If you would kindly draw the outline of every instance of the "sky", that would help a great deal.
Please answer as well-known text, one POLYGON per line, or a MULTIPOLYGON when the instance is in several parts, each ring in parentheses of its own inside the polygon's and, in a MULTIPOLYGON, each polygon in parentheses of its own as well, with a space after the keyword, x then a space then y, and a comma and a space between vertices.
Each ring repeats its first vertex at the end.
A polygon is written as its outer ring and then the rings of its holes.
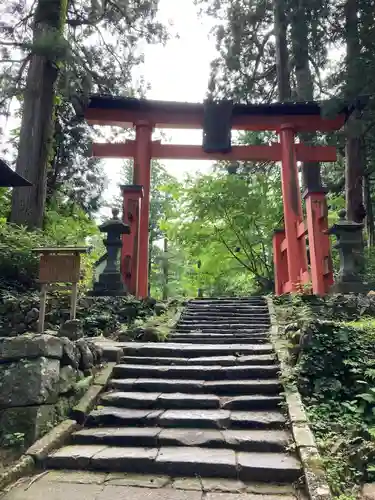
MULTIPOLYGON (((159 0, 159 20, 166 24, 172 22, 172 34, 178 33, 179 37, 174 36, 167 42, 166 46, 158 45, 149 45, 144 48, 145 63, 138 69, 145 79, 151 86, 151 90, 147 94, 147 98, 170 101, 200 102, 204 100, 209 79, 210 63, 216 54, 214 37, 209 33, 213 23, 209 18, 198 18, 198 8, 194 6, 193 0, 159 0)), ((170 174, 181 180, 188 173, 209 170, 212 161, 164 160, 163 164, 170 174)), ((164 129, 171 143, 178 144, 202 144, 202 130, 170 130, 164 129)), ((109 199, 116 195, 118 190, 117 186, 121 160, 111 159, 103 162, 109 184, 104 196, 109 199)))

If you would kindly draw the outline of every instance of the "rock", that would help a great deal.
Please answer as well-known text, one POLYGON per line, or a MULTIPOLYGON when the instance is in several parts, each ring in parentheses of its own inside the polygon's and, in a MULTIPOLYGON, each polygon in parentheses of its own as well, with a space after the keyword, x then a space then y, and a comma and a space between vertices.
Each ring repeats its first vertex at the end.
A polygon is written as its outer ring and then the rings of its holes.
POLYGON ((0 339, 0 357, 1 363, 9 361, 19 360, 23 358, 27 358, 30 359, 42 357, 60 359, 63 354, 63 347, 62 340, 54 336, 39 334, 28 334, 18 337, 4 338, 0 339))
POLYGON ((363 486, 361 494, 361 498, 364 500, 375 500, 375 483, 367 483, 363 485, 363 486))
POLYGON ((51 429, 55 422, 55 407, 52 405, 43 405, 41 406, 36 406, 16 407, 0 410, 0 434, 2 437, 8 434, 13 434, 21 431, 24 435, 24 442, 27 447, 34 442, 40 437, 51 429))
POLYGON ((76 319, 74 320, 69 320, 67 321, 60 327, 59 334, 60 337, 66 337, 70 340, 74 341, 79 339, 83 337, 82 325, 81 324, 80 320, 76 319))
POLYGON ((77 380, 77 371, 70 365, 66 365, 68 366, 64 366, 60 369, 59 384, 59 393, 61 394, 69 392, 74 387, 77 380))
POLYGON ((44 356, 33 360, 24 359, 14 363, 0 365, 0 407, 26 406, 30 405, 50 403, 56 402, 58 397, 60 362, 56 359, 48 359, 44 356))
POLYGON ((26 314, 25 318, 25 322, 28 324, 29 324, 35 321, 39 318, 39 311, 37 308, 33 308, 26 314))
POLYGON ((24 333, 27 329, 27 327, 25 323, 20 323, 16 325, 15 328, 16 333, 20 334, 24 333))
POLYGON ((87 341, 87 345, 91 352, 93 356, 93 363, 95 367, 101 363, 102 353, 102 349, 99 347, 95 345, 96 344, 90 341, 87 341))
POLYGON ((84 339, 81 339, 76 342, 76 346, 77 346, 81 353, 81 356, 79 368, 83 371, 88 370, 92 368, 94 364, 94 358, 92 353, 87 343, 84 339))
POLYGON ((157 316, 159 316, 163 314, 167 311, 167 306, 165 304, 161 303, 157 303, 156 305, 155 303, 154 309, 157 316))
POLYGON ((62 353, 61 365, 64 366, 69 365, 76 369, 78 369, 80 362, 81 356, 81 352, 77 345, 71 341, 67 338, 61 338, 63 352, 62 353))

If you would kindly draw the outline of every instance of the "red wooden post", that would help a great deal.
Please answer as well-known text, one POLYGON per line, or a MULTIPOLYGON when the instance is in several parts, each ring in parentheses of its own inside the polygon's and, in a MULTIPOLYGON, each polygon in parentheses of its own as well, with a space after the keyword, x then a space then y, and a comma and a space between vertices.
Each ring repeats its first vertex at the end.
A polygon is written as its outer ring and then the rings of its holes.
POLYGON ((138 273, 138 297, 143 298, 148 297, 148 271, 149 249, 149 216, 150 194, 151 149, 152 145, 152 127, 149 122, 139 122, 135 124, 136 126, 136 147, 134 161, 134 167, 133 180, 134 184, 143 186, 144 198, 141 207, 140 225, 139 234, 139 250, 138 273))
POLYGON ((138 280, 138 258, 139 244, 140 201, 143 195, 143 190, 142 186, 134 185, 121 186, 123 197, 123 223, 130 225, 130 234, 123 234, 123 243, 121 255, 121 271, 125 283, 129 292, 133 295, 137 296, 138 280))
POLYGON ((287 245, 287 257, 290 286, 292 292, 298 292, 300 286, 302 274, 307 271, 307 257, 305 243, 305 238, 298 238, 298 228, 303 219, 302 206, 295 152, 294 141, 294 131, 291 125, 285 124, 280 127, 280 138, 282 157, 282 186, 284 213, 285 230, 287 245))
POLYGON ((288 280, 288 270, 286 257, 285 252, 282 252, 281 245, 285 238, 285 229, 275 229, 273 236, 273 256, 274 264, 275 286, 275 295, 279 296, 284 293, 284 285, 288 280))
POLYGON ((325 190, 321 188, 319 190, 308 192, 304 195, 306 203, 306 215, 308 231, 310 260, 311 275, 313 294, 322 296, 328 293, 330 287, 334 283, 332 264, 330 253, 330 246, 329 235, 324 232, 328 229, 327 205, 325 197, 325 190))

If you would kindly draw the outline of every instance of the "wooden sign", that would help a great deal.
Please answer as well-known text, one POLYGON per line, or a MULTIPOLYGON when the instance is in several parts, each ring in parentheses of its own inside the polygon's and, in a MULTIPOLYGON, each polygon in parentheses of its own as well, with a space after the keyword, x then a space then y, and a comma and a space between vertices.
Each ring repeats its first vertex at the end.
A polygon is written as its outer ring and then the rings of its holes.
POLYGON ((39 281, 41 284, 39 318, 38 332, 43 334, 44 328, 47 294, 48 289, 54 284, 59 283, 71 283, 70 288, 72 292, 71 299, 70 319, 75 319, 76 315, 77 300, 78 294, 78 283, 80 279, 80 274, 81 254, 87 252, 89 248, 83 247, 67 247, 63 248, 38 248, 33 251, 40 253, 39 281))
POLYGON ((39 281, 42 283, 77 283, 80 278, 80 254, 61 255, 57 254, 45 254, 41 256, 40 260, 39 281))

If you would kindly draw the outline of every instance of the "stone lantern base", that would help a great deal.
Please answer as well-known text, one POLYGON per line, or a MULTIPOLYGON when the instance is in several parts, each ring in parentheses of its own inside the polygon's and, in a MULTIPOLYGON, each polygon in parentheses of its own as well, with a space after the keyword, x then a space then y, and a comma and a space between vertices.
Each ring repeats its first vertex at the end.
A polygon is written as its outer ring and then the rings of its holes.
POLYGON ((123 296, 128 294, 123 282, 120 272, 114 272, 112 273, 102 273, 100 276, 98 281, 94 283, 93 290, 87 295, 96 296, 123 296))

